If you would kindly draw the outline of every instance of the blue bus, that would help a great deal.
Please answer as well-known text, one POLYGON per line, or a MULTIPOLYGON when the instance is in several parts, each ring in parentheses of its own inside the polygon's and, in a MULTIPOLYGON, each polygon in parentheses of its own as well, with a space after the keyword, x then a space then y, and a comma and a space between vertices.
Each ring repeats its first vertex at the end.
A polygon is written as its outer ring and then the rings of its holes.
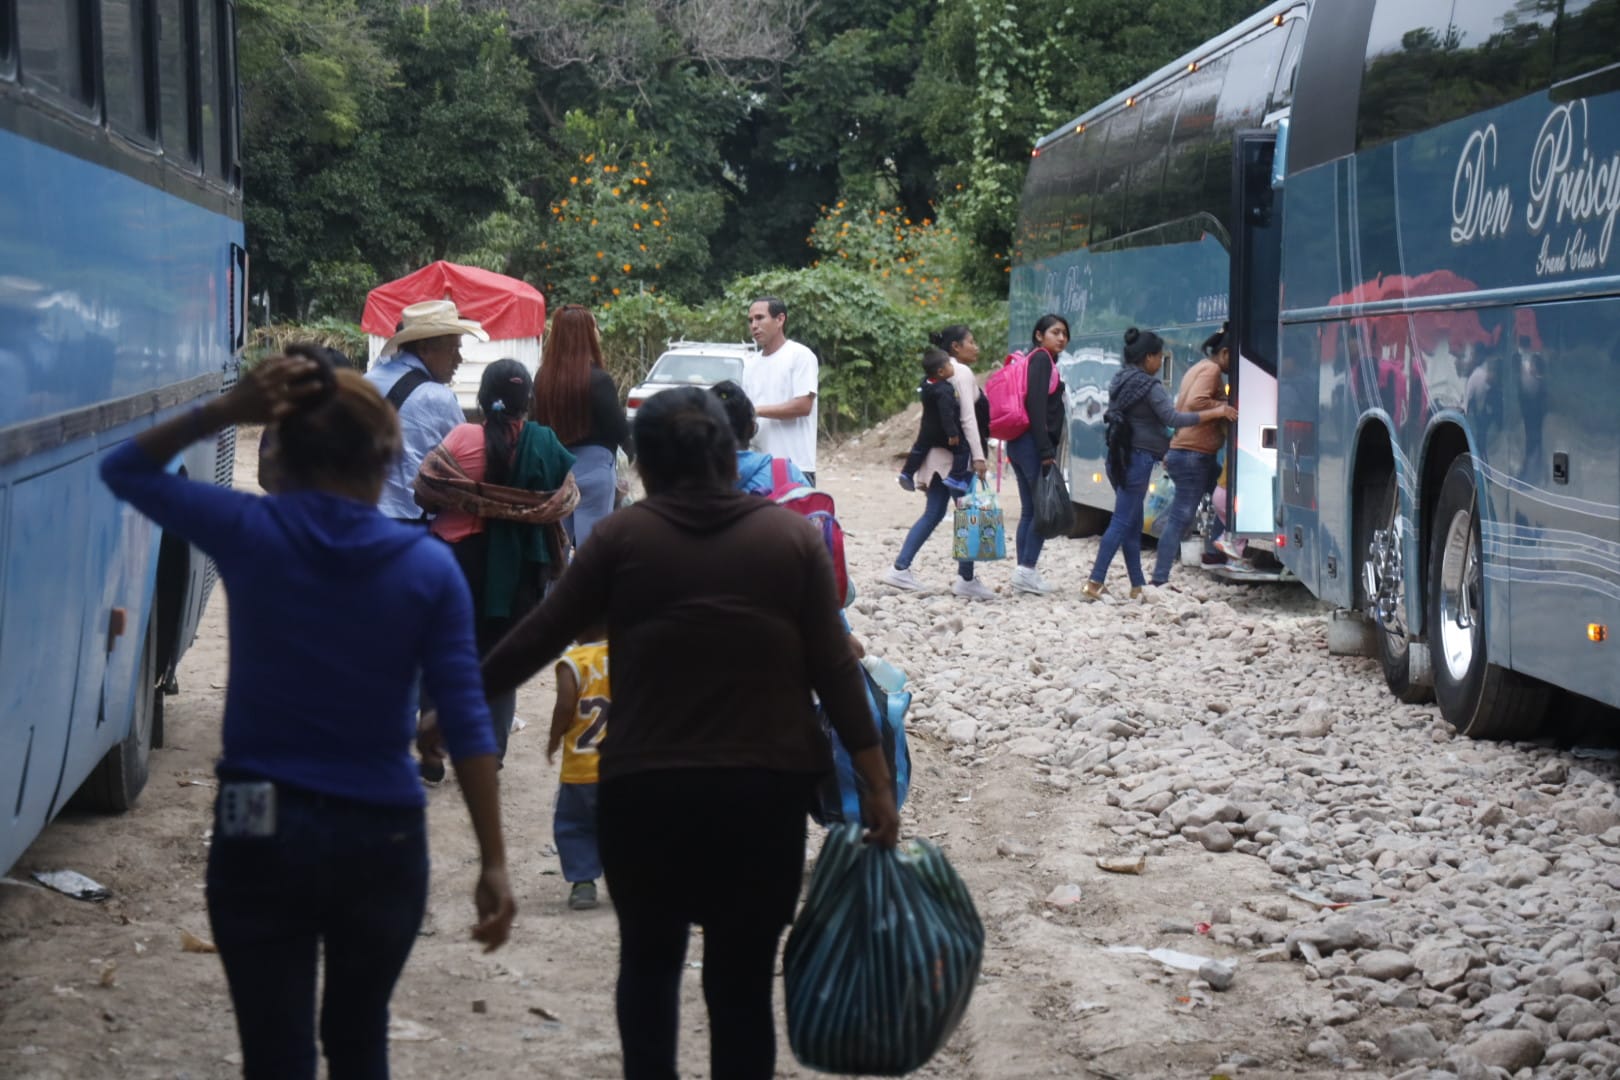
POLYGON ((1270 193, 1262 196, 1281 241, 1277 288, 1256 287, 1254 325, 1278 308, 1280 557, 1318 597, 1373 617, 1384 677, 1407 701, 1435 697, 1446 720, 1471 736, 1506 737, 1535 732, 1557 689, 1620 706, 1620 666, 1609 652, 1609 629, 1620 621, 1620 254, 1613 245, 1620 208, 1620 0, 1321 0, 1307 19, 1296 93, 1270 193))
MULTIPOLYGON (((134 801, 146 780, 150 750, 162 739, 162 694, 196 629, 215 570, 199 553, 116 502, 97 478, 100 456, 129 435, 222 392, 235 378, 245 294, 234 5, 228 0, 0 0, 0 872, 9 867, 70 798, 89 808, 123 810, 134 801)), ((234 455, 233 432, 177 461, 186 473, 230 483, 234 455)))
MULTIPOLYGON (((1169 346, 1162 375, 1173 394, 1187 368, 1201 359, 1200 344, 1228 319, 1233 281, 1257 270, 1241 247, 1244 237, 1234 185, 1254 147, 1240 138, 1246 133, 1270 133, 1289 115, 1307 11, 1305 0, 1280 0, 1045 136, 1035 146, 1022 196, 1010 284, 1010 346, 1027 349, 1030 329, 1041 314, 1051 310, 1067 317, 1073 338, 1060 364, 1069 399, 1066 469, 1082 532, 1101 531, 1114 502, 1105 476, 1102 420, 1109 384, 1121 361, 1123 331, 1133 325, 1158 331, 1169 346)), ((1241 415, 1226 451, 1230 535, 1268 551, 1274 540, 1276 353, 1252 341, 1235 357, 1230 382, 1241 415)), ((1145 529, 1156 536, 1174 486, 1160 468, 1151 481, 1145 529)))

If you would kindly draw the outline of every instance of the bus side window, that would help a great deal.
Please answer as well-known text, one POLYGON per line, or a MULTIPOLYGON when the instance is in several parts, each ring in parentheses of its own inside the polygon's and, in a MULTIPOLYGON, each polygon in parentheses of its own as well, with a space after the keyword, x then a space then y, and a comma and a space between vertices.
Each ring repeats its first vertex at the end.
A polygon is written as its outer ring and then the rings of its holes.
POLYGON ((190 168, 197 159, 191 114, 194 83, 189 44, 190 32, 186 0, 155 0, 160 81, 160 113, 162 140, 165 156, 190 168))
POLYGON ((1555 12, 1523 4, 1517 0, 1472 0, 1454 5, 1442 84, 1433 87, 1433 97, 1454 103, 1436 122, 1493 108, 1547 88, 1552 81, 1555 12))
POLYGON ((1069 183, 1064 209, 1064 226, 1065 248, 1072 249, 1089 244, 1091 220, 1091 205, 1096 177, 1096 157, 1102 146, 1091 127, 1084 131, 1070 136, 1075 145, 1072 166, 1068 171, 1069 183))
POLYGON ((0 78, 15 78, 15 55, 13 45, 12 20, 13 12, 10 4, 4 0, 0 0, 0 78))
POLYGON ((224 7, 223 72, 224 119, 228 127, 225 158, 227 179, 233 188, 240 187, 241 139, 241 116, 236 53, 237 29, 235 4, 227 0, 224 7))
POLYGON ((1560 81, 1577 77, 1620 62, 1620 0, 1565 0, 1557 28, 1557 38, 1555 78, 1560 81))
POLYGON ((94 102, 93 66, 87 55, 91 38, 83 21, 83 6, 73 2, 65 13, 60 0, 17 0, 16 7, 20 69, 24 84, 82 109, 94 102))
POLYGON ((1129 184, 1131 194, 1124 225, 1125 233, 1135 232, 1163 222, 1165 172, 1175 120, 1183 93, 1183 79, 1178 79, 1151 92, 1139 106, 1144 112, 1136 153, 1136 161, 1132 168, 1129 184))
POLYGON ((1296 81, 1299 56, 1305 42, 1305 19, 1295 19, 1288 23, 1288 40, 1284 47, 1275 82, 1270 97, 1268 111, 1273 111, 1287 107, 1292 103, 1296 81))
POLYGON ((145 142, 155 140, 152 103, 148 87, 149 65, 145 32, 147 1, 143 0, 101 0, 100 10, 104 96, 108 123, 120 134, 145 142))
MULTIPOLYGON (((1196 215, 1204 205, 1201 196, 1215 121, 1216 108, 1226 76, 1230 58, 1226 55, 1209 62, 1187 76, 1171 141, 1165 179, 1165 192, 1162 218, 1168 222, 1196 215)), ((1229 162, 1223 159, 1216 167, 1229 169, 1229 162)))
POLYGON ((200 136, 205 172, 212 177, 223 177, 226 157, 225 141, 227 134, 222 95, 220 24, 218 9, 220 0, 197 0, 197 56, 198 90, 200 101, 200 136))
POLYGON ((1403 0, 1379 4, 1373 16, 1366 49, 1357 123, 1357 149, 1387 141, 1431 127, 1430 111, 1435 82, 1450 36, 1452 0, 1403 0))

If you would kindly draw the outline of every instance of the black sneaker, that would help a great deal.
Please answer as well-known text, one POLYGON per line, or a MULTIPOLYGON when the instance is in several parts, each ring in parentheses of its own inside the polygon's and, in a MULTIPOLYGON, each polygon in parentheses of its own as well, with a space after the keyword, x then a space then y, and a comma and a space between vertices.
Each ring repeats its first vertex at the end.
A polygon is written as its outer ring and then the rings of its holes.
POLYGON ((424 757, 419 764, 419 772, 422 780, 427 786, 435 787, 441 784, 446 776, 446 766, 442 758, 429 759, 424 757))
POLYGON ((577 911, 594 909, 598 904, 596 883, 592 882, 575 882, 571 888, 567 903, 569 908, 577 911))

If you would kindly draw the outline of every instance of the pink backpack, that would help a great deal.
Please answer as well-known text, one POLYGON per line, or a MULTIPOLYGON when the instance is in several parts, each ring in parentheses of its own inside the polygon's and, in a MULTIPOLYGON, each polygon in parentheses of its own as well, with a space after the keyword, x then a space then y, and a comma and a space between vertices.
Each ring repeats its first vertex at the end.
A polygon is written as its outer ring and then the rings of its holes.
POLYGON ((818 530, 831 558, 840 605, 846 607, 854 600, 854 592, 850 582, 844 550, 844 533, 837 519, 834 500, 826 493, 792 480, 789 473, 787 458, 772 458, 772 490, 768 498, 808 519, 818 530))
MULTIPOLYGON (((1031 427, 1026 405, 1030 351, 1010 352, 1003 361, 1003 366, 990 375, 983 386, 989 406, 990 422, 989 437, 1005 441, 1012 440, 1026 433, 1031 427)), ((1048 394, 1056 393, 1060 380, 1055 359, 1052 365, 1048 394)))

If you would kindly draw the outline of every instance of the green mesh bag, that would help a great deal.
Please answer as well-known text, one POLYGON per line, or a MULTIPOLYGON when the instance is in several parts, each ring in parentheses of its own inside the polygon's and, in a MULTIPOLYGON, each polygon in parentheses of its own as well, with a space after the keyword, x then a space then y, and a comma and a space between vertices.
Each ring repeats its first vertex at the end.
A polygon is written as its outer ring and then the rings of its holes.
POLYGON ((789 1041, 796 1058, 807 1067, 837 1074, 899 1076, 921 1067, 941 1048, 966 1011, 983 959, 984 929, 964 884, 939 849, 925 840, 912 840, 891 851, 863 843, 861 826, 852 824, 830 830, 817 862, 807 897, 787 940, 784 970, 789 1041))

